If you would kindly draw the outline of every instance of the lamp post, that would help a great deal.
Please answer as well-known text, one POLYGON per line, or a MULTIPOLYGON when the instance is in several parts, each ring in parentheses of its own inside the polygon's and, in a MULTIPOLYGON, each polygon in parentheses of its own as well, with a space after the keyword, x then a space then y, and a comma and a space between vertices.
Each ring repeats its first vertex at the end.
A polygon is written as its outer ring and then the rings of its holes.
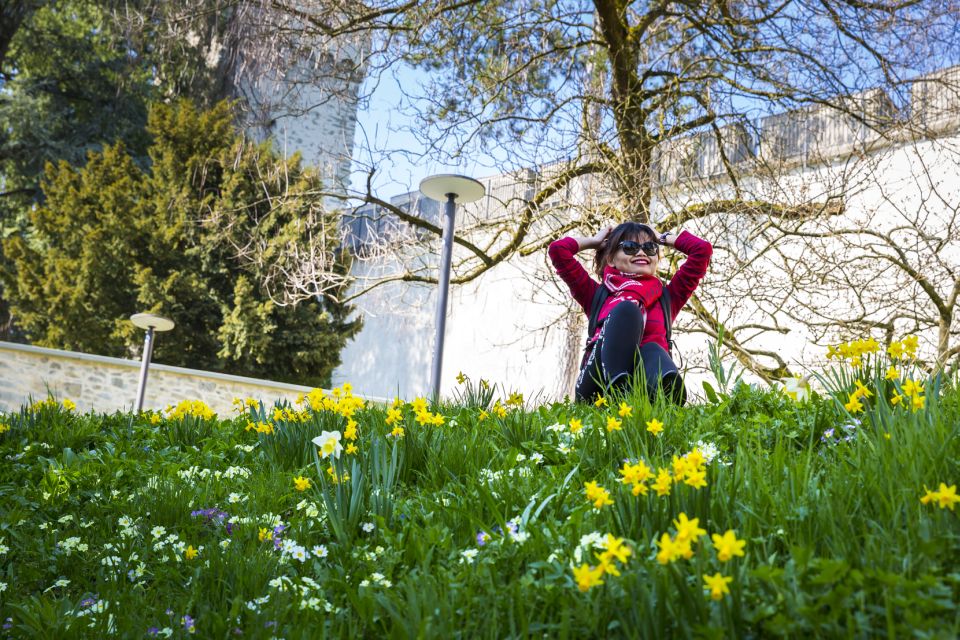
POLYGON ((142 410, 144 399, 149 365, 151 360, 154 340, 154 332, 164 332, 173 329, 175 325, 173 321, 161 316, 147 313, 139 313, 131 316, 130 321, 136 326, 147 331, 145 338, 140 375, 134 414, 138 414, 142 410))
POLYGON ((431 388, 434 400, 439 397, 448 295, 454 233, 456 202, 469 203, 481 199, 485 194, 485 187, 477 180, 463 176, 451 174, 439 174, 424 179, 420 184, 420 191, 424 196, 440 202, 445 202, 442 237, 443 243, 438 281, 439 287, 436 320, 436 334, 431 375, 431 388))

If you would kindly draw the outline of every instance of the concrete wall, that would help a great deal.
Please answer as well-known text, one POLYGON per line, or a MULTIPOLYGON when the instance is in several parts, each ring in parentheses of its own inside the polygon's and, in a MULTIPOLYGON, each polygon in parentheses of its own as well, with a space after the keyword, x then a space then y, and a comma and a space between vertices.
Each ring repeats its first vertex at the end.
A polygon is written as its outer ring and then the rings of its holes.
MULTIPOLYGON (((44 399, 50 391, 59 399, 69 398, 77 404, 78 411, 113 412, 119 410, 131 410, 135 402, 141 362, 130 360, 0 342, 0 411, 16 411, 31 400, 44 399)), ((268 406, 278 399, 296 400, 296 395, 310 391, 308 387, 176 367, 153 363, 150 368, 143 409, 162 409, 183 400, 202 400, 221 416, 232 415, 232 400, 236 397, 252 397, 263 400, 268 406)))

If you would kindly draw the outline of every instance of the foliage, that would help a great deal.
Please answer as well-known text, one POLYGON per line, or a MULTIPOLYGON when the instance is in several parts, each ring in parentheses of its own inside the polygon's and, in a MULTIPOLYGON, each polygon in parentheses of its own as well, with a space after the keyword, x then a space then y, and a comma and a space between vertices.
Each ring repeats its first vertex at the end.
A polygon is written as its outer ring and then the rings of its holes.
POLYGON ((344 274, 349 270, 344 255, 336 251, 335 214, 325 210, 316 173, 301 166, 299 158, 282 159, 267 142, 253 145, 234 129, 230 106, 224 102, 205 112, 186 102, 151 107, 148 130, 152 138, 149 170, 141 170, 122 142, 91 153, 82 169, 64 162, 48 166, 43 187, 46 203, 30 212, 28 234, 9 237, 2 245, 11 267, 1 273, 7 296, 20 325, 34 344, 119 356, 136 353, 143 335, 127 320, 133 312, 148 311, 169 316, 178 327, 156 341, 155 356, 159 362, 319 385, 327 383, 344 344, 360 328, 359 320, 348 320, 350 309, 325 298, 288 306, 277 305, 260 283, 278 264, 271 259, 274 249, 304 236, 319 237, 344 274))
POLYGON ((560 403, 528 408, 517 394, 495 400, 503 412, 456 404, 432 405, 422 398, 383 407, 361 402, 348 387, 310 393, 294 406, 265 407, 254 400, 239 401, 237 418, 212 417, 198 401, 138 415, 78 415, 67 401, 46 400, 0 418, 0 496, 0 588, 7 633, 13 636, 155 635, 325 637, 790 637, 957 636, 959 524, 956 513, 960 406, 956 383, 923 379, 911 357, 872 361, 841 365, 850 383, 800 399, 738 383, 714 403, 678 409, 630 393, 598 407, 560 403), (926 399, 921 408, 890 401, 907 390, 926 399), (854 392, 864 405, 853 421, 844 406, 854 392), (307 436, 324 428, 319 452, 307 436), (649 429, 655 418, 665 426, 659 436, 649 429), (641 460, 659 479, 643 478, 641 460))

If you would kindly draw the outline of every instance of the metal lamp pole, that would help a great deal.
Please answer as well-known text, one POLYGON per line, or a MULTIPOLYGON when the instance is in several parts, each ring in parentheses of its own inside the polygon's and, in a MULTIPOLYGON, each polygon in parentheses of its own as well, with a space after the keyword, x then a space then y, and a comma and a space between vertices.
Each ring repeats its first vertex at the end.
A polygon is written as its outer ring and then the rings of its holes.
POLYGON ((475 201, 485 196, 485 188, 479 181, 465 176, 446 174, 442 174, 425 178, 420 185, 420 192, 427 197, 445 203, 443 222, 443 242, 438 281, 439 286, 436 316, 436 334, 431 374, 431 388, 433 400, 439 398, 449 286, 455 223, 456 204, 458 200, 464 204, 475 201))
POLYGON ((134 414, 139 414, 142 410, 145 394, 149 366, 152 356, 155 332, 163 332, 171 330, 175 326, 173 321, 161 316, 145 313, 138 313, 130 317, 131 322, 136 326, 147 331, 145 339, 134 414))

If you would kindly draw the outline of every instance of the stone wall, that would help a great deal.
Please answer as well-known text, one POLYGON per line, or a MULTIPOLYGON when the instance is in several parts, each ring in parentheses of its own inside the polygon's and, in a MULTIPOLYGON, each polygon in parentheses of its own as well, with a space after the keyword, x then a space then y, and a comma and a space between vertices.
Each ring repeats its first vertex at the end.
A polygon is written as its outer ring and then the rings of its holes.
MULTIPOLYGON (((140 361, 108 357, 0 342, 0 411, 15 411, 32 399, 43 399, 51 392, 59 399, 68 398, 76 403, 79 411, 113 412, 119 410, 131 410, 135 402, 140 369, 140 361)), ((189 369, 153 363, 150 368, 143 409, 160 409, 183 400, 201 399, 222 417, 232 414, 232 400, 236 397, 255 397, 270 405, 277 399, 295 400, 298 394, 310 391, 308 387, 189 369)))

